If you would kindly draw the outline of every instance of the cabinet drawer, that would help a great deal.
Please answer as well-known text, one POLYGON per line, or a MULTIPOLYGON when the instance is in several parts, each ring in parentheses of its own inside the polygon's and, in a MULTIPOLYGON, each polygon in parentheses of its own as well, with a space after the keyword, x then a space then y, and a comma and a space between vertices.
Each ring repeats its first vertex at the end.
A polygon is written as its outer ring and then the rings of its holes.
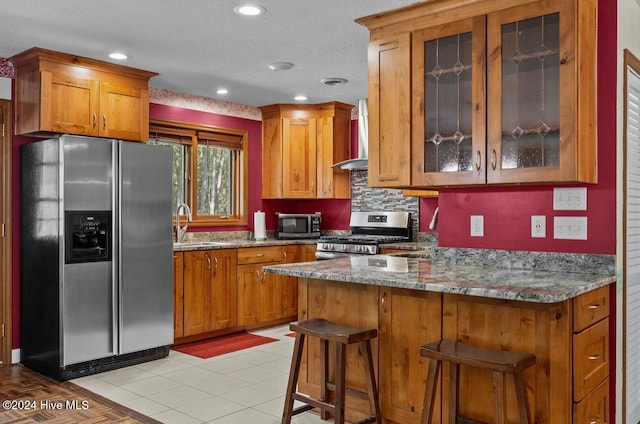
POLYGON ((609 423, 609 381, 608 378, 590 393, 581 401, 574 404, 574 414, 573 423, 584 423, 605 424, 609 423))
POLYGON ((574 342, 574 350, 573 354, 574 368, 574 376, 573 380, 574 396, 574 401, 580 401, 590 392, 607 378, 609 373, 609 320, 606 318, 601 321, 573 336, 574 342))
POLYGON ((605 286, 582 295, 574 299, 574 331, 577 332, 581 331, 590 325, 608 316, 610 307, 609 300, 609 287, 605 286))
POLYGON ((239 248, 237 252, 237 264, 248 264, 272 262, 282 262, 282 246, 270 246, 272 247, 250 248, 239 248))

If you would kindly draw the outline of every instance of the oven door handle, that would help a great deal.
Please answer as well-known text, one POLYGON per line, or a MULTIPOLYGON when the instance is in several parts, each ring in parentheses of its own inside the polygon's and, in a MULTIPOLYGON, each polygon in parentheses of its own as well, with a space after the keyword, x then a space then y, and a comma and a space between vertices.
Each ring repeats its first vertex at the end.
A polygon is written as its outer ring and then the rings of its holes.
POLYGON ((347 257, 356 256, 353 254, 336 252, 316 251, 315 255, 317 260, 321 260, 332 259, 347 257))

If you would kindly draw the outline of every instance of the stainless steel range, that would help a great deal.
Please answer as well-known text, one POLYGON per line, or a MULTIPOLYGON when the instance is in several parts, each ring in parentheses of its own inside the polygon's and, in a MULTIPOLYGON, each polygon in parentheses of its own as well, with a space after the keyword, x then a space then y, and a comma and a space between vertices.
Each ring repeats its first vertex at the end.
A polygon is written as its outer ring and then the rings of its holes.
POLYGON ((350 219, 351 234, 343 235, 321 236, 317 243, 316 259, 332 259, 340 257, 358 255, 374 255, 379 253, 379 245, 384 244, 403 241, 411 241, 411 220, 409 212, 352 212, 350 219))

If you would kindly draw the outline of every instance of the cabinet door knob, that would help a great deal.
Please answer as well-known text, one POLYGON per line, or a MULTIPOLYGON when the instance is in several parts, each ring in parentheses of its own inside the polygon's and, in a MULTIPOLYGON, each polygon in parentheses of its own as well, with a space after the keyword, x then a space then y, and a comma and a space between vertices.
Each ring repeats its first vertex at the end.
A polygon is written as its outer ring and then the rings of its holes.
POLYGON ((481 152, 478 150, 476 154, 476 161, 475 166, 477 171, 480 171, 481 169, 481 152))
POLYGON ((263 257, 264 255, 264 253, 258 253, 257 252, 256 257, 263 257))
POLYGON ((495 170, 497 165, 497 155, 495 149, 493 149, 491 155, 491 166, 493 170, 495 170))
POLYGON ((97 115, 95 112, 93 115, 93 129, 96 129, 97 125, 97 115))
POLYGON ((208 266, 207 264, 207 269, 211 269, 211 260, 208 254, 209 253, 205 253, 205 257, 207 260, 208 266))
POLYGON ((217 269, 218 267, 218 258, 215 256, 213 257, 214 261, 214 268, 217 269))
POLYGON ((103 130, 106 129, 107 123, 107 119, 106 115, 103 115, 103 130))
POLYGON ((588 305, 588 309, 594 310, 599 308, 602 305, 596 304, 590 304, 592 305, 588 305))
POLYGON ((600 355, 599 354, 595 354, 590 356, 587 358, 590 360, 596 360, 600 359, 600 355))

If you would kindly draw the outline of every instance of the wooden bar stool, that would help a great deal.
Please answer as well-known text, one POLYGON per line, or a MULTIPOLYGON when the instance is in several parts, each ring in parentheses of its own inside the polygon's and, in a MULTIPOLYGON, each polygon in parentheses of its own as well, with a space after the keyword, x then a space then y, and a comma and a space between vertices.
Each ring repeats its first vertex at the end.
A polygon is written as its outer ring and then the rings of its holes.
POLYGON ((377 337, 377 329, 363 329, 335 323, 324 319, 317 318, 304 321, 295 322, 290 324, 290 329, 296 333, 293 355, 281 424, 290 424, 292 416, 316 408, 320 408, 322 420, 326 420, 330 412, 334 414, 334 423, 339 424, 344 423, 345 403, 345 391, 369 399, 373 416, 360 421, 359 424, 374 423, 382 424, 377 387, 376 386, 370 339, 377 337), (296 391, 305 337, 306 335, 320 338, 321 356, 321 376, 320 399, 317 400, 296 391), (345 387, 346 346, 354 343, 360 343, 364 356, 367 378, 367 393, 345 387), (329 383, 328 342, 336 342, 336 352, 335 383, 329 383), (329 391, 335 392, 335 404, 329 403, 329 391), (306 404, 293 410, 293 406, 295 399, 306 404))
POLYGON ((449 362, 450 368, 449 409, 449 424, 462 423, 479 423, 479 422, 459 415, 458 407, 459 385, 459 370, 461 365, 485 369, 493 372, 496 395, 495 412, 496 424, 506 424, 505 374, 512 374, 514 379, 520 424, 527 424, 531 423, 523 371, 535 364, 535 354, 496 350, 472 346, 457 341, 444 339, 421 346, 420 351, 422 357, 430 358, 430 364, 427 378, 425 395, 421 420, 421 424, 427 424, 431 423, 437 383, 437 377, 443 361, 449 362))

